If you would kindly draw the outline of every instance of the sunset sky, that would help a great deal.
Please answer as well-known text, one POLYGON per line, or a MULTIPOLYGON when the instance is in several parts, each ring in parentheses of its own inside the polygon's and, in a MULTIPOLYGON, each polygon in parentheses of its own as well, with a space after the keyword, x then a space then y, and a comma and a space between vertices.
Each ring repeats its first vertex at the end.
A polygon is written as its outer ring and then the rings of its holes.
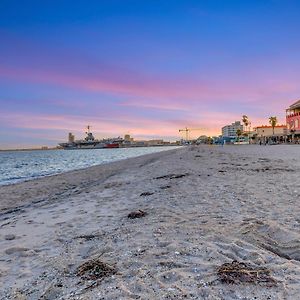
POLYGON ((70 130, 79 138, 83 138, 85 125, 90 124, 97 138, 117 136, 128 133, 138 139, 163 138, 167 140, 179 139, 178 129, 183 127, 204 128, 196 134, 218 135, 222 126, 240 119, 243 114, 247 114, 254 125, 267 124, 269 116, 276 115, 281 123, 285 122, 285 108, 300 98, 300 1, 278 0, 194 0, 158 0, 54 1, 26 1, 0 0, 0 149, 46 145, 54 146, 66 139, 70 130))

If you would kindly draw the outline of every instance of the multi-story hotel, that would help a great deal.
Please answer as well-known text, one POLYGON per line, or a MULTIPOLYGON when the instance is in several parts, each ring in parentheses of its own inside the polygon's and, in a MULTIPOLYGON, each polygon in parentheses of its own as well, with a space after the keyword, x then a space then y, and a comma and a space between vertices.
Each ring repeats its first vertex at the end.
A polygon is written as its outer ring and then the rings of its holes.
POLYGON ((300 135, 300 100, 299 100, 293 104, 287 109, 286 110, 286 121, 287 127, 289 131, 288 134, 296 135, 300 135))
POLYGON ((229 137, 234 138, 236 137, 236 133, 238 129, 242 131, 243 131, 243 126, 240 121, 237 121, 231 124, 232 125, 227 125, 222 128, 222 136, 225 137, 229 137))

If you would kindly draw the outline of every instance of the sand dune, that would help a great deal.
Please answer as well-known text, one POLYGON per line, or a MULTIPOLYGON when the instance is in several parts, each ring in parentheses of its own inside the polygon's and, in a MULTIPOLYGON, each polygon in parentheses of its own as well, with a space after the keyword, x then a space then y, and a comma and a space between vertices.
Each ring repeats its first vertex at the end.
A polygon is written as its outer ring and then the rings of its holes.
POLYGON ((300 299, 300 183, 299 179, 300 161, 300 148, 296 146, 243 146, 202 146, 188 147, 149 155, 9 186, 0 187, 0 252, 0 299, 300 299), (218 275, 218 267, 234 260, 268 270, 274 282, 244 282, 237 284, 222 282, 218 275), (109 266, 107 273, 101 280, 82 275, 78 270, 83 270, 82 263, 102 261, 109 266), (146 214, 140 218, 128 219, 128 213, 142 209, 146 214), (115 271, 110 273, 110 267, 115 271))

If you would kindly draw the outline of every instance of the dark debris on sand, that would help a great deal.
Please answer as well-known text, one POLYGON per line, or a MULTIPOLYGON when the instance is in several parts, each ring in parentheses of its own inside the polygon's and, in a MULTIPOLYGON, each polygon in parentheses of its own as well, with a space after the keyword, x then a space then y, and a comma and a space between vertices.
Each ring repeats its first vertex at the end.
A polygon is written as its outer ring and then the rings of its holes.
POLYGON ((78 267, 76 271, 76 275, 81 277, 82 279, 89 280, 99 280, 117 273, 116 269, 113 267, 97 258, 98 259, 94 259, 87 261, 78 267))
POLYGON ((161 186, 160 189, 162 189, 162 190, 171 188, 171 186, 169 185, 165 185, 167 186, 161 186))
POLYGON ((276 285, 276 280, 270 276, 270 272, 268 269, 251 265, 243 262, 233 261, 230 263, 225 263, 221 265, 218 269, 217 274, 219 279, 222 283, 231 284, 250 283, 254 284, 258 284, 262 283, 270 285, 276 285))
POLYGON ((149 196, 155 194, 152 192, 144 192, 139 195, 141 196, 149 196))
POLYGON ((134 211, 128 214, 128 218, 133 219, 137 218, 141 218, 147 215, 147 213, 142 210, 136 210, 138 211, 134 211))
POLYGON ((101 235, 99 234, 83 234, 85 235, 80 235, 73 238, 76 239, 83 239, 88 241, 91 240, 96 239, 101 237, 101 235))
POLYGON ((170 174, 157 177, 153 178, 156 179, 175 179, 184 177, 190 174, 186 173, 184 174, 170 174))

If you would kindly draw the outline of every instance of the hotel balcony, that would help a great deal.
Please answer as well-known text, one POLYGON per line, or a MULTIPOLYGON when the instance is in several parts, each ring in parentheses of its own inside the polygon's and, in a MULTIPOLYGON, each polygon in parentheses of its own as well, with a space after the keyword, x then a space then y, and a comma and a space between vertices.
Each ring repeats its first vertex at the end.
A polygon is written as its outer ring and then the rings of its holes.
POLYGON ((286 110, 286 123, 290 134, 300 134, 300 100, 299 100, 293 104, 287 109, 286 110))

